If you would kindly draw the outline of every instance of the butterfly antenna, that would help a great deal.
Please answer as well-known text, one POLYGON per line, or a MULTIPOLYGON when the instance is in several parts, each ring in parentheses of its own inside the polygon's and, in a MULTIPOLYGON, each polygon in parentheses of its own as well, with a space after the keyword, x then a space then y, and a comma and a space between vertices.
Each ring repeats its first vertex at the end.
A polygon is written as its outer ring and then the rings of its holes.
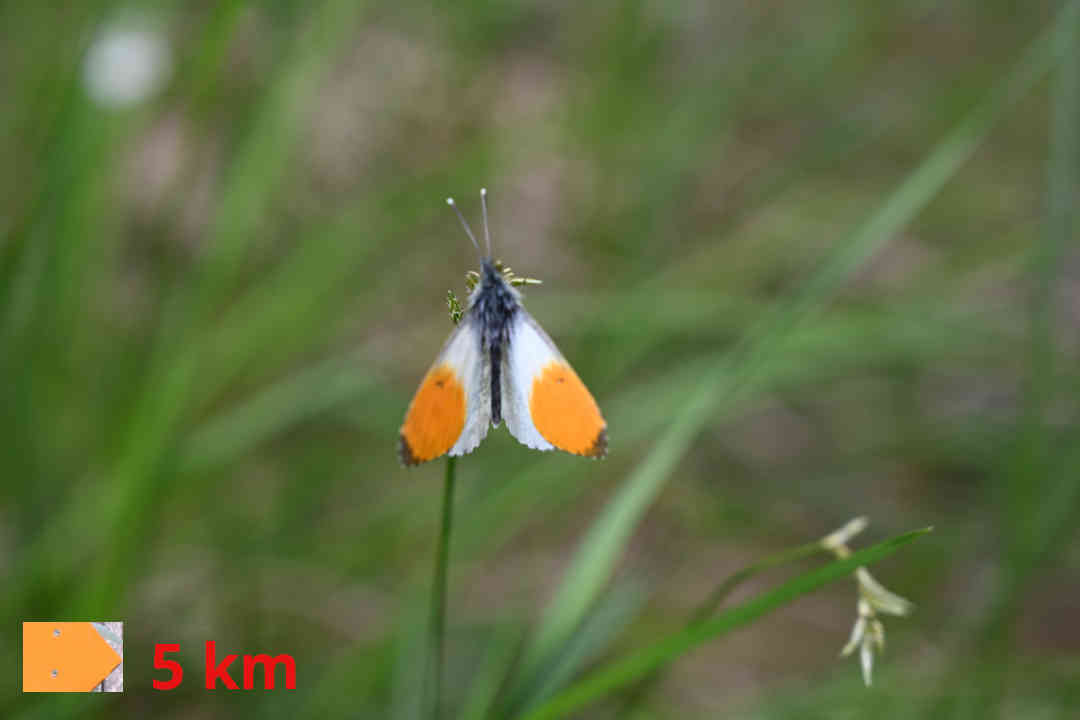
POLYGON ((447 197, 447 203, 454 211, 457 215, 466 233, 479 253, 480 249, 476 239, 464 217, 456 205, 452 197, 447 197))
POLYGON ((488 224, 488 215, 486 198, 487 192, 486 188, 481 188, 481 195, 484 231, 487 255, 490 260, 491 256, 491 243, 488 224))

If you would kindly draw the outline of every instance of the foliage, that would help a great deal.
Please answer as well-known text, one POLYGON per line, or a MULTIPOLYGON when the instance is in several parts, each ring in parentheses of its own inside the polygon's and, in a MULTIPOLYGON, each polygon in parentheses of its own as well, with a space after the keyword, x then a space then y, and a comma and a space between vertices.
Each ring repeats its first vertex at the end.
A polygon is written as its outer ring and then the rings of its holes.
POLYGON ((848 561, 769 576, 717 611, 712 635, 758 617, 745 608, 780 610, 723 641, 696 646, 643 693, 613 682, 589 696, 589 717, 625 710, 639 717, 1066 716, 1079 700, 1072 623, 1079 579, 1074 539, 1080 496, 1075 220, 1080 125, 1078 3, 888 3, 830 0, 806 5, 486 2, 447 5, 230 1, 213 4, 9 4, 0 10, 5 99, 0 147, 10 172, 0 176, 0 454, 0 563, 6 583, 0 677, 18 678, 19 619, 125 620, 125 699, 108 707, 76 698, 5 695, 2 716, 419 717, 430 571, 439 531, 442 463, 406 471, 396 464, 394 439, 411 390, 449 330, 443 303, 476 259, 443 201, 488 188, 495 253, 523 275, 545 280, 526 300, 597 397, 610 426, 610 457, 602 463, 525 451, 500 430, 459 464, 450 560, 444 710, 470 720, 546 713, 631 658, 686 635, 686 619, 725 576, 867 513, 885 536, 932 523, 937 529, 873 572, 919 605, 911 619, 890 625, 890 647, 866 690, 853 663, 836 659, 852 621, 852 588, 838 582, 782 610, 781 604, 855 566, 848 561), (84 58, 109 26, 146 26, 171 48, 171 68, 154 95, 114 108, 87 92, 84 58), (291 652, 299 670, 295 693, 209 693, 197 681, 206 639, 231 652, 291 652), (191 678, 169 693, 151 691, 153 643, 178 642, 191 678))

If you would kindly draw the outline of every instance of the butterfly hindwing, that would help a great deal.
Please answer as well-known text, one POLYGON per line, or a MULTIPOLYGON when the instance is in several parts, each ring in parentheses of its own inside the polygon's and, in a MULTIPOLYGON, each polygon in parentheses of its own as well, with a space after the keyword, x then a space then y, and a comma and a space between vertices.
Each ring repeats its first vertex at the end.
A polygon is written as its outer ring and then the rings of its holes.
POLYGON ((606 424, 593 397, 550 338, 524 308, 519 306, 510 323, 509 339, 504 359, 501 386, 503 416, 512 435, 522 443, 531 448, 545 450, 556 448, 578 455, 601 457, 606 453, 606 424))
POLYGON ((468 313, 451 334, 435 361, 425 376, 411 402, 400 431, 399 452, 402 461, 406 466, 428 461, 448 453, 453 456, 460 456, 474 450, 486 435, 490 422, 490 370, 480 348, 480 337, 475 318, 468 313))

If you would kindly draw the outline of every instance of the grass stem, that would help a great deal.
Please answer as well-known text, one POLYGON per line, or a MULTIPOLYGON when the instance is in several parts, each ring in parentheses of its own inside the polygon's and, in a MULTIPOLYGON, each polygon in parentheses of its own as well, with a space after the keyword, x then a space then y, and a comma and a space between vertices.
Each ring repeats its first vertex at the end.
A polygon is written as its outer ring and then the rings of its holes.
POLYGON ((456 457, 447 457, 442 506, 441 528, 435 563, 432 591, 431 613, 429 627, 430 636, 429 649, 429 680, 427 687, 431 688, 430 699, 431 717, 436 720, 440 716, 445 649, 445 627, 448 557, 453 515, 453 499, 456 474, 456 457))

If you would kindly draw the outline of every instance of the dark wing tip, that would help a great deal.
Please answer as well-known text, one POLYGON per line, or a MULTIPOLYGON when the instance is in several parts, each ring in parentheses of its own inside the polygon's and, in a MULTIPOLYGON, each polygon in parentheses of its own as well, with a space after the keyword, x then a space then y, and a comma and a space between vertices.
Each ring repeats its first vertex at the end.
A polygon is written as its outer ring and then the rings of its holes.
POLYGON ((600 458, 606 457, 608 443, 606 431, 606 427, 600 430, 592 446, 585 454, 587 457, 600 458))
POLYGON ((403 434, 399 436, 398 451, 399 459, 404 466, 415 466, 420 462, 413 453, 411 448, 403 434))

